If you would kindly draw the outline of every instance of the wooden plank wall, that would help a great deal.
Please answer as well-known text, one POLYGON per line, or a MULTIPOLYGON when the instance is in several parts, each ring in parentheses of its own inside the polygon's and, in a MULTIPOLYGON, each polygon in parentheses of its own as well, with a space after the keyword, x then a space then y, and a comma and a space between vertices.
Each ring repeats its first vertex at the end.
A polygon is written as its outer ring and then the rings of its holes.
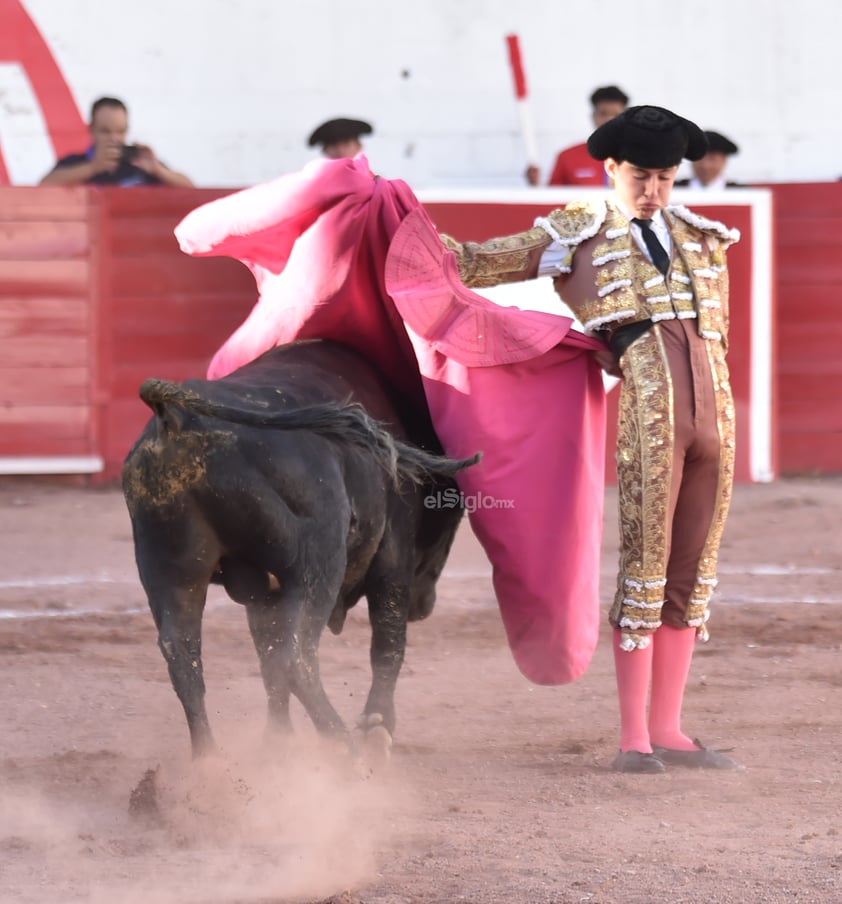
POLYGON ((99 439, 92 407, 96 393, 97 300, 94 281, 100 255, 97 229, 85 189, 22 188, 4 189, 0 206, 0 456, 85 456, 98 454, 99 439))
POLYGON ((777 368, 779 403, 779 437, 780 469, 782 474, 823 473, 842 473, 842 286, 842 182, 772 185, 775 208, 775 252, 777 268, 777 368))
POLYGON ((254 280, 247 268, 231 258, 191 258, 181 252, 173 235, 174 226, 192 209, 222 195, 224 191, 185 189, 136 188, 107 190, 98 195, 103 208, 101 290, 107 302, 102 314, 102 378, 110 399, 102 417, 102 445, 106 468, 103 479, 116 476, 127 452, 151 414, 138 397, 138 388, 145 378, 154 377, 177 380, 204 376, 211 356, 247 314, 258 298, 254 280))
MULTIPOLYGON (((97 479, 110 480, 118 476, 122 461, 149 414, 136 395, 141 381, 150 376, 180 379, 202 375, 213 352, 244 318, 257 298, 253 279, 245 267, 229 259, 191 259, 178 251, 172 228, 190 209, 227 192, 146 188, 112 190, 0 187, 0 456, 102 456, 106 469, 97 479)), ((842 473, 842 353, 842 193, 842 183, 770 185, 775 197, 777 325, 776 370, 779 399, 779 461, 781 473, 842 473)))

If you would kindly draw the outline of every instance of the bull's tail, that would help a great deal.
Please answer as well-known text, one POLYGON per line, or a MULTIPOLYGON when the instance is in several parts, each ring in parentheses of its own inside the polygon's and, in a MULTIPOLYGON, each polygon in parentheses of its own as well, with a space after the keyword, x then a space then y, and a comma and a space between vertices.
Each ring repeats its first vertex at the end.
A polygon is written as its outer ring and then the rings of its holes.
POLYGON ((238 424, 284 430, 308 430, 342 443, 349 443, 369 451, 396 484, 403 476, 419 484, 430 478, 450 476, 479 460, 479 453, 470 459, 456 460, 430 453, 395 439, 385 426, 368 415, 363 406, 352 401, 315 404, 287 410, 270 410, 265 402, 253 400, 250 407, 240 407, 212 401, 178 383, 157 379, 146 379, 140 389, 140 397, 165 423, 174 424, 167 414, 175 408, 238 424))

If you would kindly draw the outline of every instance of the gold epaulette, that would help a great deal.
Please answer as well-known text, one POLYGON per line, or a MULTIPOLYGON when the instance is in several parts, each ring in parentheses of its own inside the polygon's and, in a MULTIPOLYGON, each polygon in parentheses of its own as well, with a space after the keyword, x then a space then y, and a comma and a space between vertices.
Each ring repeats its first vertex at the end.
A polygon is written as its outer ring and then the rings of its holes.
POLYGON ((546 230, 553 240, 567 246, 575 246, 597 234, 602 226, 607 213, 607 208, 604 202, 597 203, 578 201, 570 203, 566 208, 553 210, 547 216, 536 219, 535 224, 546 230))
POLYGON ((729 228, 722 223, 708 218, 694 212, 682 205, 671 205, 666 208, 666 212, 706 234, 714 236, 727 245, 733 244, 740 240, 740 231, 735 228, 729 228))

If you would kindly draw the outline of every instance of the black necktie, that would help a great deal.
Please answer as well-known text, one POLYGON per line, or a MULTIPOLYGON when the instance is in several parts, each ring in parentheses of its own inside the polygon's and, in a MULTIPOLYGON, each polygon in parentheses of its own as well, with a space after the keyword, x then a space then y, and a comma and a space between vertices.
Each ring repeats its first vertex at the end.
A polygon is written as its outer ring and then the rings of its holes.
POLYGON ((657 269, 665 276, 669 268, 670 260, 669 256, 664 248, 659 241, 653 230, 651 220, 634 218, 631 220, 641 227, 642 235, 646 246, 657 269))

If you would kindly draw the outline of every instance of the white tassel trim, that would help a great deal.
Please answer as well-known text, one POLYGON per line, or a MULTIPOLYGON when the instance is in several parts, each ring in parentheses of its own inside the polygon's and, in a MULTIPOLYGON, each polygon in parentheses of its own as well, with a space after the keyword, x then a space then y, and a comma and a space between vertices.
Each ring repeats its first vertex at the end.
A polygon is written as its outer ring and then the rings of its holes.
POLYGON ((595 205, 591 208, 595 214, 594 221, 590 227, 573 236, 562 237, 553 225, 549 217, 537 217, 532 225, 543 229, 558 243, 565 246, 571 246, 580 244, 586 239, 593 237, 599 232, 607 214, 607 207, 603 202, 601 211, 597 210, 595 205))
POLYGON ((623 605, 629 608, 635 608, 645 610, 658 610, 662 608, 664 604, 664 600, 653 603, 648 603, 635 600, 624 596, 623 601, 623 605))
POLYGON ((602 326, 606 324, 615 322, 633 316, 636 310, 632 309, 614 313, 588 321, 582 325, 588 331, 598 330, 602 326))
POLYGON ((595 268, 601 266, 609 262, 626 258, 631 257, 631 252, 627 249, 608 253, 592 260, 592 264, 595 268))
MULTIPOLYGON (((625 652, 631 652, 637 649, 644 650, 651 644, 651 635, 643 635, 631 634, 627 632, 621 632, 621 639, 618 647, 625 652)), ((642 623, 637 625, 627 625, 627 627, 643 627, 642 623)))
POLYGON ((549 218, 545 217, 535 218, 533 226, 543 228, 553 240, 555 242, 561 245, 570 244, 565 242, 560 234, 555 228, 549 218))
POLYGON ((646 581, 642 582, 631 578, 626 577, 624 580, 624 586, 636 590, 640 590, 646 588, 656 588, 666 586, 666 580, 662 579, 646 581))
POLYGON ((612 282, 608 284, 598 291, 598 296, 602 298, 618 289, 628 287, 632 285, 632 282, 629 278, 612 282))
POLYGON ((672 205, 667 208, 668 212, 673 214, 688 223, 702 230, 712 231, 719 235, 723 240, 733 243, 740 240, 740 231, 737 229, 730 229, 720 222, 709 219, 693 212, 683 205, 672 205))

